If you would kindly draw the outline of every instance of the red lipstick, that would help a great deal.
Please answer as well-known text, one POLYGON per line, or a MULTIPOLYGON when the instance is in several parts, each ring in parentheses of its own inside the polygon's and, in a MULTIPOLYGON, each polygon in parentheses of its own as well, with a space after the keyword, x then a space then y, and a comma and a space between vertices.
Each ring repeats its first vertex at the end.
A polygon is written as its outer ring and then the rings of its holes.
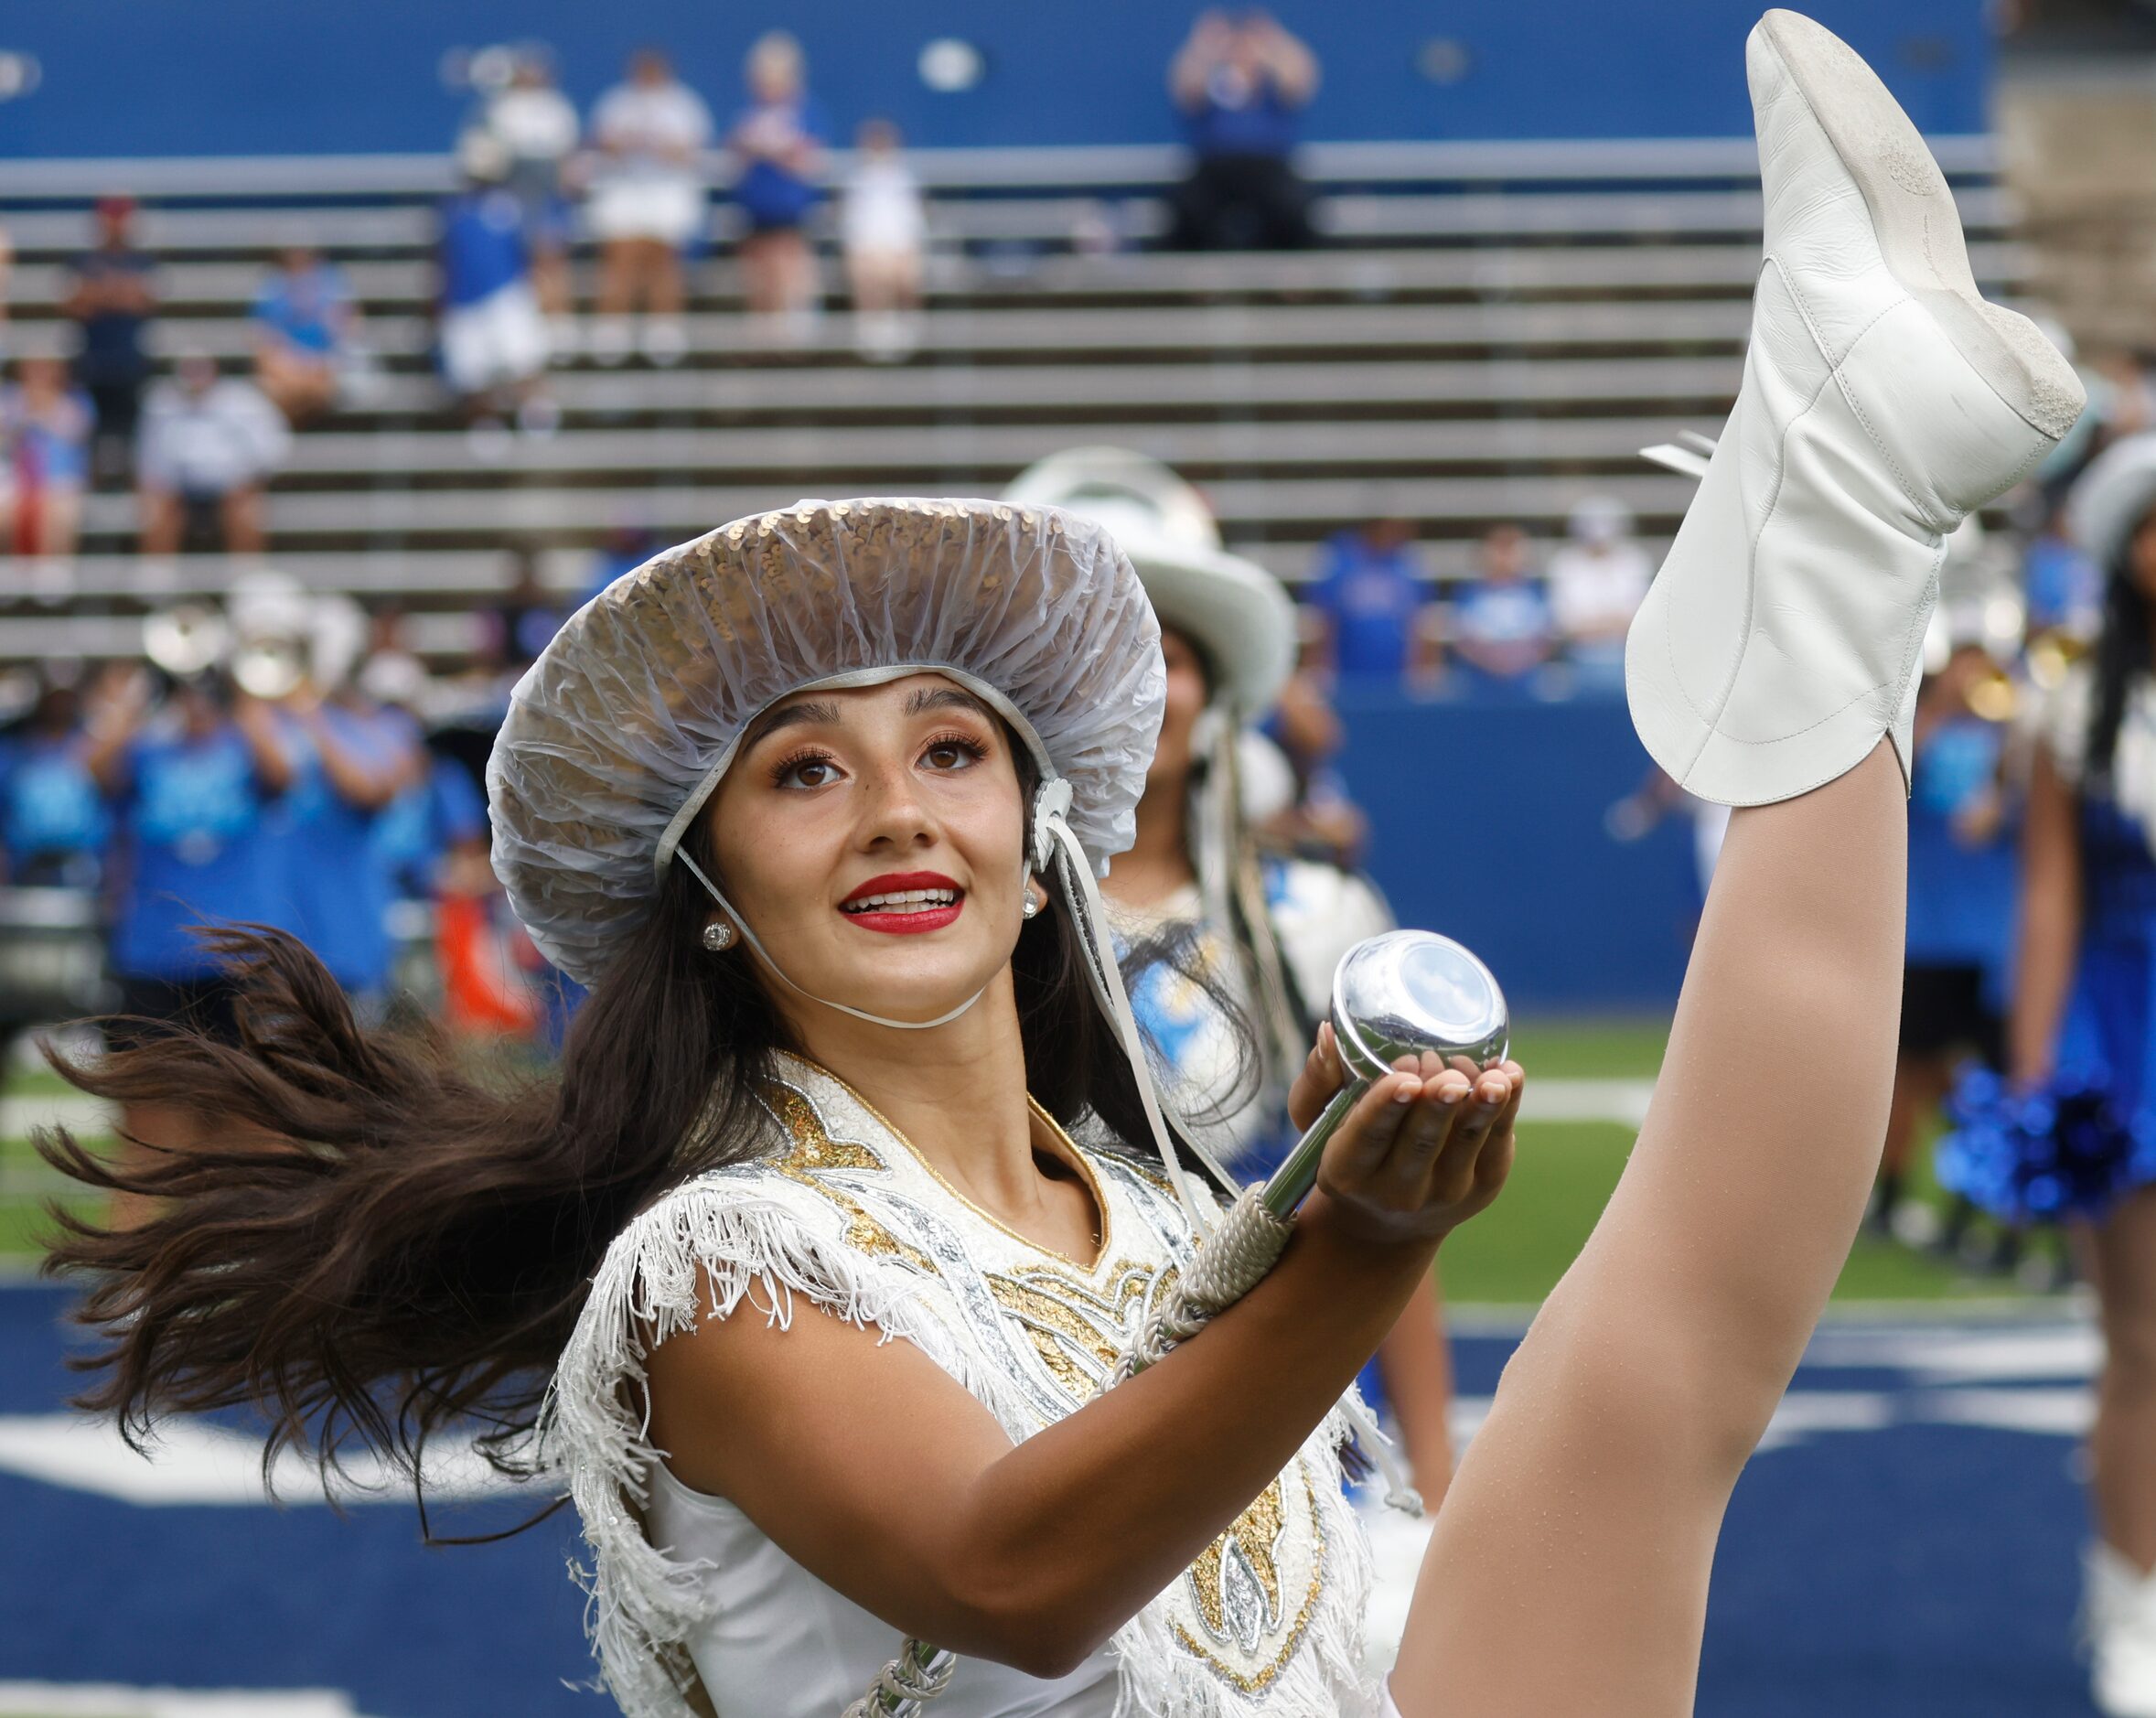
POLYGON ((880 875, 858 886, 841 902, 841 910, 852 924, 886 934, 924 934, 954 923, 963 908, 964 893, 954 880, 941 874, 924 871, 880 875))

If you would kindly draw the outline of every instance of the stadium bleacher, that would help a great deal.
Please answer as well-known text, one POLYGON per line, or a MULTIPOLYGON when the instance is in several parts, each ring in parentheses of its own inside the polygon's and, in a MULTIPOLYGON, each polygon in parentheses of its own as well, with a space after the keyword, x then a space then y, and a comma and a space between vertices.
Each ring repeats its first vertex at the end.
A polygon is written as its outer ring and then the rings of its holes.
MULTIPOLYGON (((777 349, 753 337, 724 246, 695 267, 690 360, 676 370, 603 370, 572 360, 554 377, 564 427, 489 463, 469 448, 431 370, 431 203, 448 186, 448 163, 432 156, 11 163, 0 167, 0 217, 15 243, 16 349, 64 342, 57 304, 93 196, 121 187, 143 196, 141 239, 163 262, 158 349, 245 353, 248 303, 274 250, 304 241, 341 263, 365 306, 376 383, 299 442, 271 493, 273 561, 312 584, 403 605, 415 649, 443 658, 468 648, 475 609, 511 583, 517 553, 535 553, 552 586, 576 589, 589 549, 625 525, 674 539, 805 493, 992 492, 1025 464, 1074 440, 1121 442, 1164 456, 1205 487, 1235 545, 1293 581, 1325 534, 1377 514, 1414 520, 1442 579, 1463 571, 1473 538, 1504 518, 1547 536, 1582 494, 1615 494, 1635 508, 1648 540, 1671 530, 1689 488, 1639 463, 1637 447, 1718 423, 1737 384, 1760 215, 1749 140, 1656 143, 1332 145, 1306 154, 1327 249, 1282 255, 1083 254, 1073 238, 1103 220, 1137 245, 1157 230, 1175 152, 1147 147, 919 152, 914 164, 935 199, 929 307, 918 352, 906 365, 864 365, 839 313, 803 349, 777 349)), ((0 660, 133 652, 147 608, 221 587, 235 569, 220 556, 136 560, 132 498, 92 497, 72 578, 13 579, 0 660)), ((2009 290, 2022 273, 1986 139, 1943 140, 1982 281, 2009 290)))

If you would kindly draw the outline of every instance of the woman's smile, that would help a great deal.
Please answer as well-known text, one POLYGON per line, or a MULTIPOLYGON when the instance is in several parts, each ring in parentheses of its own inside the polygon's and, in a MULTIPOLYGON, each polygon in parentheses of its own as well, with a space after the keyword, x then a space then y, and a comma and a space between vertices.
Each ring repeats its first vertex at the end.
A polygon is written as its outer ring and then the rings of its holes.
POLYGON ((887 934, 920 934, 939 929, 955 922, 963 909, 965 894, 955 881, 940 873, 920 871, 884 874, 867 880, 841 902, 839 910, 855 926, 887 934))

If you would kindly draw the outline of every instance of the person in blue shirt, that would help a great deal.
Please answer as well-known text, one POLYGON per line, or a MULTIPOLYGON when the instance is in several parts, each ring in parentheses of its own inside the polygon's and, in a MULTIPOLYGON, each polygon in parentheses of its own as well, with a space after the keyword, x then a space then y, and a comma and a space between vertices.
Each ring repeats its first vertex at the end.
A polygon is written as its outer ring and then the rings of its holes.
POLYGON ((805 87, 805 62, 799 43, 784 31, 770 31, 756 40, 745 66, 751 102, 735 122, 726 144, 737 166, 734 194, 749 224, 739 248, 747 305, 751 314, 772 318, 779 334, 799 337, 813 312, 817 295, 816 263, 802 226, 823 195, 820 181, 829 126, 821 109, 805 87))
POLYGON ((102 480, 130 476, 143 394, 153 370, 147 338, 158 305, 155 260, 134 242, 135 202, 127 196, 107 196, 95 208, 96 244, 75 259, 62 313, 76 324, 79 342, 73 363, 75 379, 95 405, 96 471, 102 480))
POLYGON ((1479 558, 1479 576, 1453 598, 1449 633, 1455 664, 1468 690, 1486 693, 1516 689, 1550 660, 1556 644, 1556 626, 1552 609, 1542 585, 1529 577, 1527 538, 1518 524, 1494 526, 1484 537, 1479 558))
POLYGON ((5 881, 18 886, 49 886, 91 889, 97 886, 110 832, 110 814, 87 763, 88 742, 79 719, 79 701, 71 685, 48 684, 21 727, 0 740, 0 854, 5 855, 5 881))
POLYGON ((293 762, 293 783, 270 821, 269 888, 278 914, 296 930, 365 1015, 378 1015, 387 998, 395 951, 387 917, 394 894, 391 864, 377 837, 378 821, 403 793, 424 780, 424 747, 417 723, 408 713, 377 703, 359 691, 353 677, 364 650, 366 619, 346 597, 324 597, 317 602, 309 648, 312 676, 277 706, 278 724, 293 762))
POLYGON ((559 413, 543 391, 543 374, 549 357, 549 335, 532 284, 524 210, 503 182, 510 162, 504 145, 486 132, 472 132, 459 145, 465 185, 444 202, 439 214, 437 337, 441 374, 475 434, 475 450, 501 434, 500 417, 513 410, 520 428, 530 435, 547 435, 559 425, 559 413))
POLYGON ((1386 518, 1336 534, 1326 542, 1302 599, 1324 618, 1326 651, 1333 670, 1342 681, 1398 685, 1407 676, 1415 653, 1417 617, 1431 601, 1432 585, 1408 521, 1386 518))
POLYGON ((2006 787, 2007 708, 1986 703, 2003 687, 1991 659, 1979 643, 1963 641, 1920 691, 1914 732, 1917 761, 1911 800, 1906 954, 1896 1077, 1872 1218, 1875 1226, 1893 1233, 1910 1157, 1919 1133, 1949 1090, 1958 1068, 1970 1058, 1995 1070, 2004 1064, 2003 1008, 2016 897, 2018 818, 2006 787))
POLYGON ((1307 47, 1263 11, 1254 7, 1237 16, 1214 8, 1202 13, 1171 66, 1169 89, 1184 121, 1195 158, 1191 174, 1173 196, 1170 249, 1233 250, 1304 248, 1314 242, 1306 190, 1293 170, 1290 156, 1300 128, 1300 116, 1317 89, 1318 63, 1307 47))
POLYGON ((2023 581, 2031 632, 2063 631, 2078 639, 2093 636, 2101 619, 2105 576, 2086 553, 2067 535, 2060 514, 2054 510, 2039 532, 2029 539, 2024 552, 2023 581))
POLYGON ((0 494, 12 489, 11 546, 19 553, 64 560, 75 554, 85 494, 91 480, 91 445, 95 424, 95 411, 86 392, 72 383, 64 361, 52 355, 27 354, 19 360, 16 382, 0 390, 0 454, 7 468, 0 479, 0 494))
MULTIPOLYGON (((275 921, 265 866, 264 814, 293 781, 291 760, 268 706, 228 688, 215 671, 176 682, 163 703, 154 702, 151 680, 140 672, 121 679, 91 713, 85 765, 110 804, 115 834, 113 914, 108 954, 120 991, 115 1030, 130 1042, 179 1024, 230 1039, 236 1032, 233 987, 198 933, 206 927, 275 921)), ((124 1105, 119 1123, 123 1151, 191 1144, 197 1136, 195 1118, 162 1105, 124 1105)), ((108 1221, 129 1226, 147 1212, 133 1195, 115 1195, 108 1221)))
POLYGON ((306 246, 286 248, 255 297, 252 313, 257 383, 296 428, 325 414, 336 402, 343 360, 352 339, 355 317, 351 295, 343 274, 306 246))

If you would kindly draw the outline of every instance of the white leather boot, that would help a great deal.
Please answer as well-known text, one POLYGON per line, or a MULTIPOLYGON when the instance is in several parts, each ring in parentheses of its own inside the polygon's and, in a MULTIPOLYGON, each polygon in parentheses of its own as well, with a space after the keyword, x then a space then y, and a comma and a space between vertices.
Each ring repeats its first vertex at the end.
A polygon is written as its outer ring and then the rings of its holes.
POLYGON ((2156 1575, 2144 1574, 2111 1547, 2099 1542, 2089 1546, 2085 1569, 2086 1582, 2083 1619, 2091 1651, 2092 1693, 2097 1708, 2109 1718, 2156 1718, 2156 1575))
POLYGON ((2085 398, 2073 370, 2026 319, 1983 301, 1975 289, 1951 193, 1916 132, 1872 70, 1837 37, 1801 15, 1775 9, 1750 34, 1746 54, 1764 195, 1764 248, 1743 387, 1690 509, 1627 639, 1626 682, 1633 719, 1650 754, 1686 789, 1735 806, 1788 799, 1841 775, 1890 732, 1906 779, 1919 662, 1947 532, 2033 467, 2077 418, 2085 398))

